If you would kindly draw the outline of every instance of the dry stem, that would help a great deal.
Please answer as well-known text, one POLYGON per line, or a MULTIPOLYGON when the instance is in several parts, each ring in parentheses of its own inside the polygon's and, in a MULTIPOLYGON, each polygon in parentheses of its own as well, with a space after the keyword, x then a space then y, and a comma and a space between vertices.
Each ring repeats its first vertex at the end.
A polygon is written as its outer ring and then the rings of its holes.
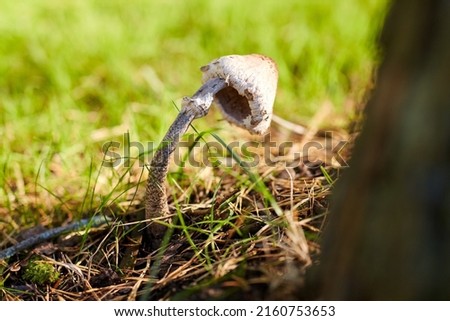
MULTIPOLYGON (((169 160, 179 141, 181 136, 186 132, 189 126, 194 119, 205 116, 208 112, 213 100, 215 94, 227 86, 228 84, 225 79, 218 78, 214 78, 205 83, 191 98, 187 97, 183 99, 181 111, 169 129, 157 150, 150 164, 150 172, 147 184, 145 206, 146 214, 146 218, 151 220, 155 219, 168 220, 168 216, 169 212, 165 187, 165 180, 168 172, 169 160)), ((166 230, 165 226, 156 222, 151 222, 148 229, 151 237, 157 240, 162 238, 166 230)))

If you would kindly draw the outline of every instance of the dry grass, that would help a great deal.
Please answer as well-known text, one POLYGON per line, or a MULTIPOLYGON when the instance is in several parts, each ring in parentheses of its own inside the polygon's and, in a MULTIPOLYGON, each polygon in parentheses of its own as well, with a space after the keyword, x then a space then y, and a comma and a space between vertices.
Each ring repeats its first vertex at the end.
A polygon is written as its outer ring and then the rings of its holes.
MULTIPOLYGON (((255 300, 308 298, 304 284, 304 273, 315 261, 320 250, 319 239, 328 213, 329 199, 334 183, 342 169, 329 152, 339 141, 347 138, 345 134, 334 132, 332 138, 317 130, 301 136, 278 126, 273 126, 271 136, 273 141, 293 141, 292 147, 280 154, 278 150, 271 150, 271 158, 276 161, 275 165, 260 164, 250 172, 257 181, 249 179, 249 169, 241 168, 235 159, 230 166, 192 168, 186 167, 181 171, 173 171, 169 177, 170 207, 174 214, 166 240, 158 251, 150 251, 143 231, 147 222, 143 218, 142 200, 145 177, 140 170, 128 170, 128 182, 135 182, 127 192, 127 201, 120 203, 111 202, 95 211, 114 218, 113 223, 66 235, 2 262, 0 294, 3 300, 134 300, 141 298, 153 300, 203 299, 238 299, 255 300), (35 285, 23 280, 22 275, 27 262, 36 255, 43 261, 51 264, 62 274, 54 284, 35 285), (312 167, 302 152, 304 145, 313 142, 320 143, 323 149, 309 150, 308 155, 324 161, 321 166, 312 167)), ((350 148, 347 144, 340 154, 348 160, 350 148)), ((14 243, 21 235, 8 235, 8 243, 14 243)))
MULTIPOLYGON (((340 129, 327 139, 323 127, 343 127, 356 118, 365 92, 371 87, 371 75, 379 59, 375 40, 388 4, 386 0, 362 1, 248 1, 236 5, 235 1, 180 1, 177 7, 166 1, 140 0, 130 5, 123 1, 64 1, 42 0, 25 2, 7 2, 0 12, 0 47, 9 49, 0 51, 0 131, 2 135, 0 154, 0 250, 44 231, 103 214, 112 219, 108 224, 60 236, 0 262, 0 300, 132 300, 142 297, 150 299, 258 299, 302 297, 307 294, 302 282, 305 270, 316 263, 321 231, 328 215, 329 196, 344 164, 333 157, 331 142, 350 139, 340 129), (281 122, 273 124, 272 141, 294 143, 281 154, 276 148, 269 152, 277 162, 271 166, 260 163, 254 168, 245 168, 236 156, 225 153, 217 159, 231 161, 229 166, 172 167, 168 182, 173 220, 165 248, 156 254, 148 249, 142 208, 143 192, 147 171, 142 166, 102 168, 103 146, 111 140, 125 144, 124 132, 130 133, 128 142, 158 142, 177 113, 171 102, 194 91, 200 85, 198 66, 225 54, 245 54, 257 51, 271 57, 279 64, 280 80, 274 110, 279 116, 308 124, 308 130, 281 122), (54 267, 61 275, 55 283, 37 285, 23 279, 24 269, 32 259, 54 267), (308 166, 316 159, 323 159, 323 168, 308 166), (317 150, 312 142, 326 147, 317 150)), ((210 130, 212 124, 221 135, 229 126, 217 120, 218 114, 212 110, 206 118, 196 121, 197 127, 210 130)), ((255 140, 233 129, 227 131, 225 142, 255 140)), ((201 132, 215 143, 218 139, 201 132)), ((350 155, 341 153, 345 161, 350 155)))

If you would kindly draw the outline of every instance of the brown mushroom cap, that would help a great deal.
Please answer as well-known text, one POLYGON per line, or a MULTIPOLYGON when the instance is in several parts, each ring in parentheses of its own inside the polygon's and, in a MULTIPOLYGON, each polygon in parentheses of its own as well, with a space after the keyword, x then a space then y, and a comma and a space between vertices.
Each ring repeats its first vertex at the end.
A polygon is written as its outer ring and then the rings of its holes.
POLYGON ((204 83, 213 78, 221 78, 226 79, 229 85, 217 93, 214 97, 214 101, 224 115, 227 120, 256 134, 262 134, 266 132, 270 125, 277 86, 278 74, 277 66, 273 60, 265 56, 257 54, 249 55, 234 55, 224 56, 213 61, 201 68, 204 83))

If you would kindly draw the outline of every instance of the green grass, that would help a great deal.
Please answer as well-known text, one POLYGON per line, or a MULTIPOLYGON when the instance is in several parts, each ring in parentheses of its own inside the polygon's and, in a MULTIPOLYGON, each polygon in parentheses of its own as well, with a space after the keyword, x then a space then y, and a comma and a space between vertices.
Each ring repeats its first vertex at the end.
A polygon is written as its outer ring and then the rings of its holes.
MULTIPOLYGON (((122 145, 116 152, 121 152, 123 145, 132 142, 159 142, 176 116, 180 98, 194 93, 199 88, 201 77, 199 68, 215 58, 229 54, 261 53, 271 57, 277 62, 280 74, 277 96, 274 109, 276 114, 291 121, 306 124, 326 101, 331 101, 333 108, 331 118, 326 120, 327 125, 342 127, 351 119, 367 88, 371 86, 371 75, 378 62, 379 54, 375 42, 389 0, 299 0, 201 1, 135 0, 85 1, 26 0, 22 1, 3 1, 0 13, 0 231, 14 236, 19 230, 39 224, 58 225, 86 215, 103 211, 124 212, 128 206, 124 200, 142 197, 137 188, 146 168, 102 167, 102 147, 110 141, 119 141, 122 145)), ((213 109, 205 120, 196 120, 195 126, 201 134, 215 129, 214 137, 227 141, 228 132, 222 129, 224 122, 215 122, 222 117, 213 109)), ((169 179, 174 197, 184 188, 190 188, 186 198, 195 198, 196 187, 187 182, 182 169, 169 174, 177 181, 169 179)), ((234 173, 238 181, 248 174, 254 181, 241 187, 258 190, 275 209, 278 205, 270 193, 252 172, 244 169, 242 173, 234 173)), ((210 225, 214 228, 208 238, 216 237, 229 220, 216 221, 211 218, 210 225)), ((180 228, 188 239, 195 226, 187 226, 180 215, 180 228)), ((211 265, 208 248, 214 253, 212 242, 201 250, 207 265, 211 265)), ((132 149, 132 157, 138 157, 136 149, 132 149)), ((8 243, 0 239, 0 247, 8 243)), ((202 184, 201 178, 193 182, 202 184)))
MULTIPOLYGON (((0 204, 10 210, 21 204, 26 207, 43 186, 66 202, 83 199, 83 194, 102 160, 101 145, 109 140, 119 140, 127 129, 133 141, 159 141, 177 112, 172 103, 183 96, 192 94, 200 84, 199 67, 220 55, 258 52, 273 57, 279 65, 280 77, 275 113, 293 121, 306 123, 325 100, 332 100, 337 115, 351 116, 352 110, 345 107, 350 103, 357 104, 370 80, 371 71, 378 58, 374 42, 387 0, 331 1, 245 1, 238 4, 234 1, 135 1, 131 3, 120 1, 5 1, 0 12, 0 133, 1 137, 0 162, 0 204)), ((105 193, 110 186, 106 181, 100 190, 105 193)), ((204 122, 200 122, 203 129, 210 127, 204 122)), ((210 120, 219 117, 213 111, 210 120)))

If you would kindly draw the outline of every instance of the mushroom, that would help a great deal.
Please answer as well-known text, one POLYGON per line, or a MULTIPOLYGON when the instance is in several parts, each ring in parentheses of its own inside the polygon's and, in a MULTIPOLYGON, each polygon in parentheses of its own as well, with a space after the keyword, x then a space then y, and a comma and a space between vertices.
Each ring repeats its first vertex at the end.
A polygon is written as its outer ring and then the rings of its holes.
POLYGON ((258 54, 253 54, 244 56, 236 55, 225 56, 213 61, 209 64, 201 68, 204 83, 212 79, 219 78, 227 79, 230 85, 215 94, 214 101, 224 115, 227 120, 255 134, 265 134, 271 123, 273 105, 277 87, 278 73, 276 65, 272 59, 258 54))
POLYGON ((249 55, 230 55, 219 58, 202 67, 203 77, 203 84, 193 96, 183 98, 181 111, 169 129, 158 148, 151 162, 146 191, 145 210, 146 218, 152 221, 148 227, 149 234, 153 239, 151 243, 158 244, 164 234, 166 229, 164 224, 160 224, 154 220, 168 221, 169 212, 165 187, 165 181, 168 170, 170 156, 176 148, 180 138, 186 131, 194 119, 203 117, 207 114, 213 100, 228 121, 238 126, 246 129, 251 133, 260 135, 266 132, 271 122, 273 105, 275 97, 278 77, 277 67, 273 60, 265 56, 257 54, 249 55))

